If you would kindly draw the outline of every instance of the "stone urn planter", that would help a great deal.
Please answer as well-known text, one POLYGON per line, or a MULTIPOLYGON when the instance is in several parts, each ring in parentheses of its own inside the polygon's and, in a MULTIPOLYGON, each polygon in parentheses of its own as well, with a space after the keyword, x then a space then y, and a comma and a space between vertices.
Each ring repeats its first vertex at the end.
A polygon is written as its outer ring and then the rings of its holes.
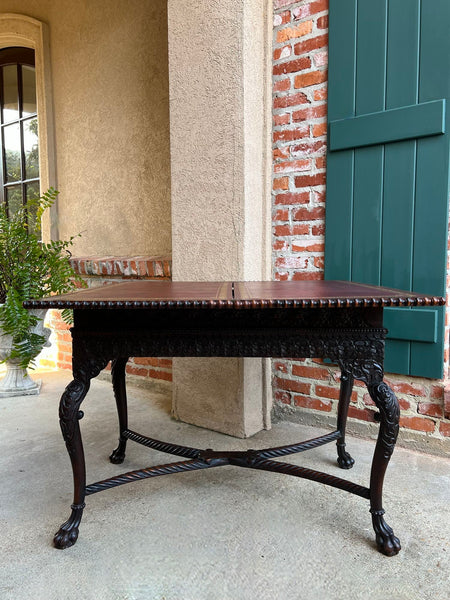
MULTIPOLYGON (((22 368, 19 364, 19 359, 11 359, 6 361, 7 371, 5 376, 0 382, 0 398, 27 395, 36 395, 40 393, 41 381, 36 381, 30 378, 26 369, 22 368)), ((44 309, 33 309, 32 312, 41 319, 33 329, 32 332, 44 337, 46 341, 44 347, 50 346, 48 339, 51 333, 50 329, 44 327, 44 319, 47 311, 44 309)), ((4 334, 0 328, 0 361, 4 361, 11 351, 12 340, 12 336, 4 334)))

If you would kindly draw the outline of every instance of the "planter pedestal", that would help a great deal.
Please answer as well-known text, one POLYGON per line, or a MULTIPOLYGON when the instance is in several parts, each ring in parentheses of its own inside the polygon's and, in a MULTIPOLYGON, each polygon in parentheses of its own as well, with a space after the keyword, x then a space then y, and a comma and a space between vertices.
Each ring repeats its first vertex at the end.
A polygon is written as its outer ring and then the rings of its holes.
POLYGON ((5 377, 0 382, 0 398, 27 395, 38 395, 40 392, 41 384, 41 380, 37 381, 32 380, 29 376, 26 369, 24 369, 17 364, 11 361, 6 362, 7 370, 5 377))

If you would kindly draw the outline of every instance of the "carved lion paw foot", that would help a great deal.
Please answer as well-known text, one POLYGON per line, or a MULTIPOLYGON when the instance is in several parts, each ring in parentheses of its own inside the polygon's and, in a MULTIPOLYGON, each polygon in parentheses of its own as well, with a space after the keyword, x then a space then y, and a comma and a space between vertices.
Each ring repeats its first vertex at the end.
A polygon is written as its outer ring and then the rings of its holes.
POLYGON ((338 446, 338 456, 337 461, 340 468, 344 469, 348 469, 352 468, 355 462, 355 461, 349 453, 343 448, 338 446))
POLYGON ((73 527, 70 529, 65 529, 63 524, 54 537, 54 546, 59 549, 65 549, 70 547, 74 545, 77 540, 79 532, 78 527, 73 527))
POLYGON ((121 464, 124 462, 125 456, 125 449, 123 448, 119 445, 119 447, 114 450, 109 457, 110 462, 114 464, 121 464))
POLYGON ((84 503, 80 505, 72 505, 72 513, 68 520, 62 524, 60 528, 54 537, 54 546, 59 549, 65 549, 74 545, 77 540, 79 532, 79 527, 85 505, 84 503))
POLYGON ((394 534, 392 529, 385 521, 382 514, 378 514, 382 511, 378 511, 372 514, 373 524, 376 536, 376 543, 379 550, 381 552, 387 556, 394 556, 400 551, 401 545, 399 539, 394 534))

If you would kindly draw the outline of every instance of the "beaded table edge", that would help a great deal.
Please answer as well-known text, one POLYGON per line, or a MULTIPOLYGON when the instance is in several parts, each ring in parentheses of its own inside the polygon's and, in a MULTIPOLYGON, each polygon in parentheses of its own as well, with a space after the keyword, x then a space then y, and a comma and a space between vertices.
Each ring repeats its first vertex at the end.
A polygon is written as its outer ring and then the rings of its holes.
POLYGON ((143 308, 147 309, 170 308, 227 308, 231 309, 260 308, 335 308, 410 307, 442 306, 446 303, 444 298, 436 296, 410 297, 405 296, 393 298, 384 297, 378 298, 332 298, 310 299, 256 299, 242 300, 238 299, 222 300, 213 299, 207 300, 84 300, 53 300, 50 298, 25 301, 24 308, 73 309, 138 309, 143 308))

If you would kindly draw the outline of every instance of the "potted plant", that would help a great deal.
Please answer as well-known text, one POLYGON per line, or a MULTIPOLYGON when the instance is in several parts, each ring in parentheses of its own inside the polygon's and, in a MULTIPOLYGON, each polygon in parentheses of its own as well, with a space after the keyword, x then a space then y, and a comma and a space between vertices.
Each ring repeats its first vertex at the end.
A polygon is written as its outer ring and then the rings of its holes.
POLYGON ((23 302, 29 299, 68 292, 76 286, 76 281, 83 281, 71 268, 69 248, 77 235, 66 241, 59 240, 47 242, 41 240, 40 224, 42 215, 54 202, 59 193, 51 187, 42 197, 30 200, 10 215, 4 203, 0 205, 0 361, 7 363, 7 374, 0 383, 0 396, 9 396, 39 393, 39 385, 29 378, 26 369, 34 366, 35 359, 47 342, 50 331, 44 329, 43 324, 46 311, 31 311, 23 308, 23 302))

